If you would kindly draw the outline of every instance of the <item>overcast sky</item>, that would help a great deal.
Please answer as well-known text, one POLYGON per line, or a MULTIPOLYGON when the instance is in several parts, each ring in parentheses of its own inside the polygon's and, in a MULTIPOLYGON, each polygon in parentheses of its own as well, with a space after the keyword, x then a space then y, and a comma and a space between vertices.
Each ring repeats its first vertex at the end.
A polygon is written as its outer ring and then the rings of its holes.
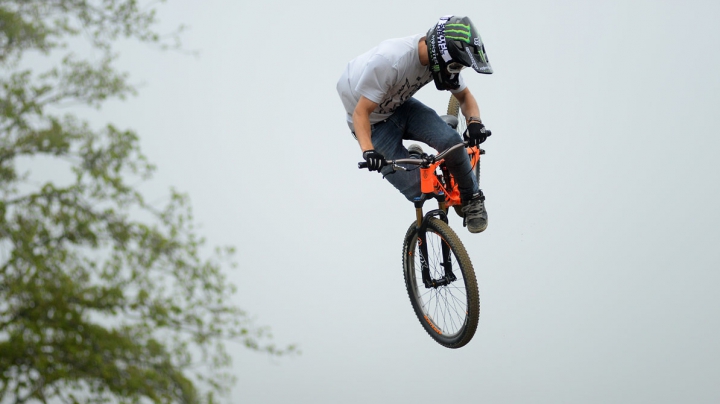
MULTIPOLYGON (((238 286, 237 303, 273 329, 277 344, 298 343, 304 353, 296 358, 272 360, 238 347, 234 356, 235 402, 262 403, 474 402, 495 403, 720 403, 720 307, 717 298, 720 281, 720 137, 720 57, 717 53, 719 1, 436 1, 354 2, 269 0, 259 1, 170 1, 158 10, 165 31, 181 23, 191 27, 183 36, 185 48, 199 51, 198 57, 131 44, 120 46, 120 64, 141 87, 139 97, 108 103, 101 111, 86 113, 94 124, 109 122, 138 131, 144 151, 160 169, 145 189, 152 201, 173 186, 191 195, 196 219, 211 245, 237 245, 240 268, 229 276, 238 286), (471 255, 479 281, 481 304, 480 324, 472 343, 458 350, 445 349, 429 338, 414 315, 404 287, 401 264, 401 239, 415 215, 412 206, 377 174, 355 168, 361 151, 348 132, 335 84, 346 62, 385 39, 424 33, 444 14, 469 15, 481 33, 495 75, 463 74, 493 135, 486 143, 481 177, 490 223, 486 233, 471 235, 454 215, 451 220, 471 255)), ((448 97, 429 84, 415 96, 435 109, 444 110, 448 97)))

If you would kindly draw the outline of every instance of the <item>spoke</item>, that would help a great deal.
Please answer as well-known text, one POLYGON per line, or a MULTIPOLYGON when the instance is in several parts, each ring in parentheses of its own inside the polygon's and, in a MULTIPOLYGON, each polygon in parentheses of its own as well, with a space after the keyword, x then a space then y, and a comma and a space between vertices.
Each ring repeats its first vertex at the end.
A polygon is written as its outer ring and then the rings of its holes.
POLYGON ((424 310, 429 314, 431 314, 431 308, 433 300, 433 299, 435 296, 432 289, 428 290, 431 292, 429 297, 426 302, 423 302, 423 306, 427 309, 424 310))
POLYGON ((447 320, 445 317, 445 306, 446 305, 442 304, 445 300, 439 290, 438 291, 437 295, 438 307, 439 311, 440 309, 440 314, 437 316, 442 318, 443 325, 442 329, 443 331, 447 331, 447 320))
MULTIPOLYGON (((422 266, 420 258, 420 250, 416 240, 412 262, 412 275, 415 288, 415 296, 417 303, 424 314, 443 335, 448 336, 460 333, 467 321, 468 298, 464 275, 454 251, 450 249, 450 267, 457 280, 444 286, 433 288, 424 287, 422 280, 422 266)), ((446 242, 438 233, 428 230, 425 239, 427 251, 426 261, 431 279, 435 281, 442 280, 446 275, 444 263, 443 246, 449 247, 446 242)))
POLYGON ((453 299, 448 301, 447 309, 450 314, 451 311, 456 314, 452 317, 454 321, 453 322, 454 328, 456 332, 460 330, 465 322, 465 311, 459 312, 456 302, 456 297, 452 296, 453 299), (455 319, 457 322, 456 324, 455 319))
MULTIPOLYGON (((443 328, 448 329, 449 327, 447 317, 450 317, 449 314, 450 314, 447 310, 447 300, 445 296, 442 296, 442 293, 437 294, 441 297, 442 297, 442 301, 446 303, 443 306, 442 314, 443 318, 443 324, 446 326, 443 328), (446 312, 449 316, 446 317, 446 312)), ((454 333, 456 329, 452 328, 452 333, 454 333)))
POLYGON ((463 295, 463 299, 461 299, 455 296, 455 294, 451 293, 450 294, 454 300, 455 301, 463 305, 463 306, 467 306, 466 296, 467 296, 464 292, 463 295))
POLYGON ((429 289, 424 289, 424 291, 423 292, 418 294, 418 296, 422 298, 433 292, 433 289, 431 288, 429 289))
POLYGON ((467 306, 463 303, 453 295, 450 293, 452 299, 449 302, 452 304, 448 304, 448 311, 451 307, 452 308, 456 315, 458 319, 463 319, 463 323, 464 323, 464 319, 466 315, 465 310, 461 311, 458 311, 458 308, 457 303, 460 303, 464 306, 467 306))

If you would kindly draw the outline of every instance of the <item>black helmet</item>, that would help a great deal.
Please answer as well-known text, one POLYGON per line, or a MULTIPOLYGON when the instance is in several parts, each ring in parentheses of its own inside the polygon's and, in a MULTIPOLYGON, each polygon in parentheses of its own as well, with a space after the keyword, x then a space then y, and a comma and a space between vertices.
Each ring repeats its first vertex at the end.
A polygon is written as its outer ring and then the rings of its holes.
POLYGON ((464 67, 471 67, 479 73, 489 74, 494 73, 489 62, 480 36, 469 18, 449 15, 441 18, 435 26, 428 31, 426 41, 429 57, 430 68, 437 90, 444 90, 455 89, 459 87, 459 72, 464 67))

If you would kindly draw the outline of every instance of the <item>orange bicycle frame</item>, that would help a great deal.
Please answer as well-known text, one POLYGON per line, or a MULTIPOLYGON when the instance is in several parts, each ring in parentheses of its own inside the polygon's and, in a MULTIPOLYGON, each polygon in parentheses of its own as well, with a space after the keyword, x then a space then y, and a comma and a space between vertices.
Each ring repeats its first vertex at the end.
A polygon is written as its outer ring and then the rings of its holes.
MULTIPOLYGON (((424 194, 445 194, 445 206, 452 206, 461 205, 460 193, 457 184, 452 175, 446 175, 444 165, 443 168, 443 174, 447 181, 444 185, 438 178, 437 169, 445 160, 439 160, 432 164, 426 168, 420 168, 421 186, 421 192, 424 194)), ((470 159, 473 169, 479 161, 481 153, 479 147, 472 147, 466 149, 470 159)))

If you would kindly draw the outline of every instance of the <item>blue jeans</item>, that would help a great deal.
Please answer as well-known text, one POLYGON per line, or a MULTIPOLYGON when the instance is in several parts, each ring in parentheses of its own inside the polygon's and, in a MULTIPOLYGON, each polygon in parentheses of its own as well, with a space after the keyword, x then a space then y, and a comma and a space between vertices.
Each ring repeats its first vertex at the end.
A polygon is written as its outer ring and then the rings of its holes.
MULTIPOLYGON (((409 158, 409 153, 402 143, 403 139, 423 142, 440 152, 463 141, 460 135, 439 117, 435 111, 413 98, 409 98, 385 121, 372 125, 371 137, 374 149, 380 153, 387 159, 409 158)), ((464 148, 460 148, 447 155, 445 159, 446 166, 457 181, 462 200, 467 200, 478 191, 478 185, 472 171, 471 162, 464 148)), ((386 166, 381 171, 385 178, 410 201, 421 195, 420 186, 420 170, 403 171, 399 170, 394 173, 390 166, 386 166)))

